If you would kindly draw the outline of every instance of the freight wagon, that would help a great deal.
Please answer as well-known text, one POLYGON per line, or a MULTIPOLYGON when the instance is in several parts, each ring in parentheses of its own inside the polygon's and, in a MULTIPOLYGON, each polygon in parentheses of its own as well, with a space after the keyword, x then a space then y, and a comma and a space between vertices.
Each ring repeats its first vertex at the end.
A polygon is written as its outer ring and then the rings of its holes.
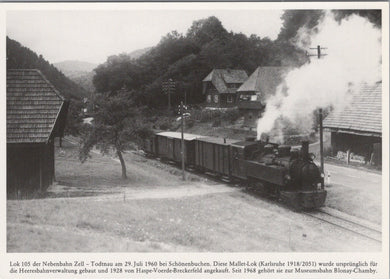
MULTIPOLYGON (((321 207, 324 203, 326 198, 326 192, 323 186, 323 177, 318 167, 314 162, 310 153, 308 142, 303 142, 300 150, 292 150, 290 146, 251 139, 242 141, 189 134, 184 133, 184 161, 187 166, 191 166, 200 171, 214 173, 218 175, 240 180, 258 189, 281 199, 296 209, 321 207)), ((145 141, 144 148, 145 152, 177 163, 181 162, 181 133, 175 132, 160 132, 145 141)))

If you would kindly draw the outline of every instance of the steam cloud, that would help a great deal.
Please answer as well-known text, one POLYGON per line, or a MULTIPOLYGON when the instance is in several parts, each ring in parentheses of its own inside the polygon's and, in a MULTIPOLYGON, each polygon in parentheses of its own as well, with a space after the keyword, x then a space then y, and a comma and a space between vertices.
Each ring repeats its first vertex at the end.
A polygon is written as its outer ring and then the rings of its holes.
POLYGON ((276 120, 287 119, 300 127, 302 131, 309 131, 313 124, 312 112, 317 109, 332 106, 334 110, 343 110, 350 100, 351 94, 363 82, 371 84, 381 80, 381 30, 376 28, 366 19, 356 15, 343 19, 339 24, 334 18, 332 12, 327 12, 320 24, 316 33, 303 28, 298 33, 297 46, 307 51, 308 47, 320 45, 327 48, 324 52, 328 55, 320 59, 312 57, 311 62, 289 72, 285 78, 285 84, 279 85, 276 93, 268 99, 266 109, 262 118, 257 121, 257 138, 260 139, 262 133, 268 133, 274 128, 280 129, 280 123, 276 120))

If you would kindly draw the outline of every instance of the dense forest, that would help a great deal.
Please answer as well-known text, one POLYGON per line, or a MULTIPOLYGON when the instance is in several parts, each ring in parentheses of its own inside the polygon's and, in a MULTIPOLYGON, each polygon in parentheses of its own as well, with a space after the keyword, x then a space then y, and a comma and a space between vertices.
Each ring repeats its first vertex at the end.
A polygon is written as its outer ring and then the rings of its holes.
MULTIPOLYGON (((185 34, 173 31, 163 37, 157 45, 137 59, 132 59, 128 54, 121 54, 108 57, 107 61, 96 68, 93 82, 97 91, 102 93, 111 92, 124 88, 132 92, 139 102, 150 107, 158 107, 166 104, 166 97, 162 95, 161 82, 170 78, 176 81, 176 92, 172 99, 173 103, 179 103, 186 91, 189 102, 198 103, 203 101, 202 90, 202 79, 214 68, 225 68, 244 69, 249 75, 259 66, 287 66, 298 67, 308 61, 305 51, 296 47, 294 41, 299 29, 305 27, 310 30, 315 29, 321 19, 325 16, 326 12, 322 10, 288 10, 283 13, 281 30, 276 40, 271 40, 266 37, 262 38, 253 34, 248 37, 241 33, 228 32, 223 26, 219 19, 213 16, 208 18, 195 21, 185 34)), ((352 14, 359 14, 374 23, 377 27, 381 27, 381 10, 338 10, 332 11, 338 21, 352 14)))

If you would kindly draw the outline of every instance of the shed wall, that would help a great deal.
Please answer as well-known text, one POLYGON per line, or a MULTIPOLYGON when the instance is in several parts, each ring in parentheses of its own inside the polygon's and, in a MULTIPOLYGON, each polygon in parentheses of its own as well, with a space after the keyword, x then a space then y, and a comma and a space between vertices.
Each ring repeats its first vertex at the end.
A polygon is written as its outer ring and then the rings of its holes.
POLYGON ((54 180, 54 143, 49 143, 47 144, 7 144, 7 194, 9 198, 16 197, 21 194, 24 195, 28 195, 37 191, 43 191, 47 189, 47 187, 51 185, 54 180))
POLYGON ((367 163, 371 161, 371 163, 377 165, 381 165, 382 163, 381 153, 382 153, 381 143, 382 139, 380 137, 366 136, 357 135, 345 133, 332 132, 331 137, 332 155, 336 157, 339 151, 344 152, 349 151, 357 155, 364 157, 367 163))

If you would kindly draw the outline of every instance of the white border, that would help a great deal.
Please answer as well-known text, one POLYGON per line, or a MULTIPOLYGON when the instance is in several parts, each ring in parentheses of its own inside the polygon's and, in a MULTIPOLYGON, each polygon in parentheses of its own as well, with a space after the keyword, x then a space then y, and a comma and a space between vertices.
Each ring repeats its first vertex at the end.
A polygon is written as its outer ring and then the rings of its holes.
MULTIPOLYGON (((237 260, 277 260, 281 259, 296 260, 341 260, 350 261, 362 259, 378 261, 382 266, 380 272, 369 278, 389 278, 389 171, 389 79, 389 6, 387 2, 319 2, 309 3, 305 2, 269 3, 261 3, 245 2, 233 3, 215 2, 213 3, 4 3, 0 4, 0 41, 1 56, 3 63, 0 72, 2 79, 0 86, 3 98, 0 103, 1 119, 1 145, 0 149, 3 165, 0 171, 3 187, 1 192, 2 200, 0 212, 1 226, 0 233, 2 240, 0 244, 1 255, 0 278, 54 278, 48 275, 38 275, 12 276, 8 275, 9 261, 22 260, 51 260, 55 259, 70 260, 74 259, 105 260, 109 261, 134 259, 145 260, 200 260, 222 259, 237 260), (383 131, 382 135, 383 143, 382 204, 382 212, 383 218, 382 225, 383 237, 382 252, 376 253, 190 253, 107 253, 25 253, 6 253, 6 170, 5 166, 6 150, 6 131, 5 127, 6 119, 6 91, 5 64, 6 12, 18 10, 159 10, 208 10, 210 9, 217 10, 290 9, 382 9, 382 47, 383 77, 382 81, 383 99, 382 105, 383 117, 383 131)), ((358 275, 337 277, 333 274, 296 274, 288 278, 368 278, 367 275, 356 276, 358 275)), ((135 278, 148 278, 152 277, 165 278, 192 278, 195 276, 171 275, 146 276, 142 277, 137 274, 135 278)), ((262 276, 258 275, 250 277, 263 278, 280 278, 279 275, 266 274, 262 276)), ((131 278, 125 275, 117 277, 110 274, 109 278, 131 278)), ((55 278, 74 278, 71 276, 56 276, 55 278)), ((107 278, 107 275, 92 277, 95 278, 107 278)), ((225 276, 216 275, 215 278, 228 278, 225 276)), ((243 278, 245 274, 241 274, 235 278, 243 278)), ((93 278, 76 275, 81 278, 93 278)), ((284 273, 281 278, 287 278, 284 273)), ((207 275, 197 277, 207 277, 207 275)))

